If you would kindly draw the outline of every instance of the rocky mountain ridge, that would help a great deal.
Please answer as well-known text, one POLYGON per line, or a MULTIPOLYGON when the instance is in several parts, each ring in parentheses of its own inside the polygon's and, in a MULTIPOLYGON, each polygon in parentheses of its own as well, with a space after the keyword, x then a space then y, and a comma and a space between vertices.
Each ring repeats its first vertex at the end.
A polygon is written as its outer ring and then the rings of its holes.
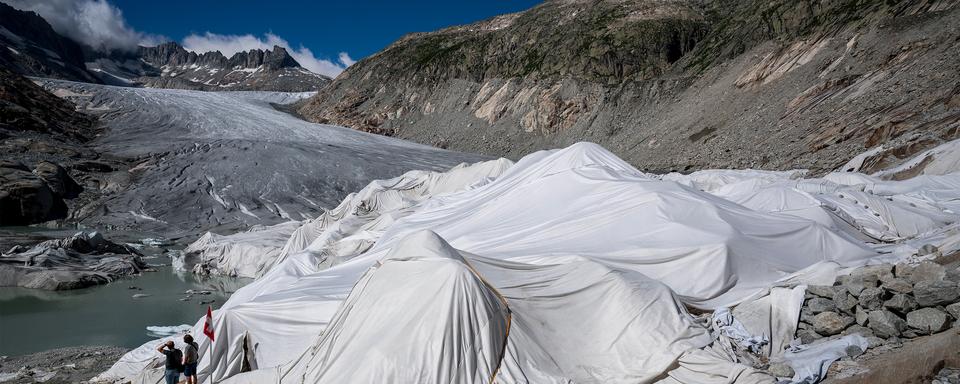
POLYGON ((808 168, 818 172, 834 169, 856 154, 885 143, 886 147, 869 161, 878 170, 957 136, 960 125, 960 88, 956 87, 960 72, 956 57, 960 52, 957 1, 884 2, 847 0, 827 3, 808 1, 547 1, 531 9, 472 24, 405 36, 384 50, 353 65, 298 110, 310 120, 333 123, 446 148, 514 158, 538 149, 560 147, 579 141, 599 142, 643 170, 661 172, 733 167, 773 169, 808 168))
POLYGON ((175 42, 169 42, 153 47, 139 47, 137 53, 117 53, 95 59, 87 65, 90 69, 103 74, 101 78, 107 84, 118 82, 150 87, 201 90, 266 90, 292 92, 314 91, 329 83, 330 78, 305 70, 283 47, 275 46, 270 50, 256 49, 237 53, 228 58, 218 51, 198 53, 187 50, 175 42))
POLYGON ((330 78, 306 70, 282 47, 276 46, 269 50, 256 49, 237 53, 228 58, 218 51, 198 54, 187 50, 175 42, 167 42, 154 47, 140 47, 132 52, 122 51, 100 52, 59 34, 37 13, 18 10, 0 2, 0 65, 22 75, 115 85, 204 90, 257 90, 299 92, 317 90, 330 82, 330 78))

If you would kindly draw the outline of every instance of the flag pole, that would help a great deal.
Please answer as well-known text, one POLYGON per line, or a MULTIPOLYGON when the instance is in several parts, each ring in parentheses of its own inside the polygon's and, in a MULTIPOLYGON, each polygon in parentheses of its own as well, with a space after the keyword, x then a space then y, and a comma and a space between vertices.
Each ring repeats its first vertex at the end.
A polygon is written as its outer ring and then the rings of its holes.
POLYGON ((215 366, 214 365, 213 346, 215 339, 214 334, 212 312, 212 307, 208 305, 203 331, 204 335, 208 337, 209 343, 208 354, 209 358, 208 360, 210 384, 215 384, 214 373, 215 366))

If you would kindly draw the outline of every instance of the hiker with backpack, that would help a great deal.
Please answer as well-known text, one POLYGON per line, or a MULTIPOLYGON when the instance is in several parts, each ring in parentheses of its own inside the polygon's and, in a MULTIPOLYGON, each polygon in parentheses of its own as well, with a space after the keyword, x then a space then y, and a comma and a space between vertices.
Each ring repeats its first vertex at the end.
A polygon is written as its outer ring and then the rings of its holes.
POLYGON ((181 351, 175 347, 174 341, 168 341, 165 343, 160 345, 156 350, 166 356, 164 377, 167 384, 177 384, 179 380, 180 374, 183 370, 183 355, 181 351))

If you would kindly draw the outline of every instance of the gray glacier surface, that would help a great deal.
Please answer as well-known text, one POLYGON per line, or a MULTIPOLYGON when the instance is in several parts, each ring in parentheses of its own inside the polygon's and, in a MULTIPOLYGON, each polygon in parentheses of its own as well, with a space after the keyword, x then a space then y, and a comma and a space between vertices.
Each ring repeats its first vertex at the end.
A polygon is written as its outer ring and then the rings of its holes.
POLYGON ((75 210, 71 217, 84 224, 114 230, 152 231, 173 238, 196 235, 208 230, 231 232, 251 226, 316 217, 325 208, 333 207, 349 193, 358 190, 372 180, 391 178, 411 169, 444 170, 460 163, 482 160, 483 156, 448 151, 335 126, 311 123, 275 109, 273 105, 289 103, 311 95, 307 93, 251 92, 210 92, 116 87, 56 80, 36 79, 44 88, 75 103, 79 110, 99 117, 106 131, 90 144, 100 152, 130 159, 130 169, 115 171, 99 183, 103 197, 75 210))

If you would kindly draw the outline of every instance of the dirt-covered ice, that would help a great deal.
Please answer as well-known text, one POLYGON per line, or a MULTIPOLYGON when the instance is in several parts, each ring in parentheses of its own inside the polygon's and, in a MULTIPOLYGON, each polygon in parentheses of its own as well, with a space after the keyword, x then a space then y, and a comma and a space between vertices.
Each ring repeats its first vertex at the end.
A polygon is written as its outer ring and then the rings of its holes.
POLYGON ((80 110, 100 117, 107 130, 94 144, 99 151, 133 159, 131 169, 114 175, 102 188, 116 188, 79 214, 85 224, 115 228, 156 231, 169 236, 197 235, 211 229, 233 231, 253 225, 316 217, 322 208, 332 208, 349 193, 358 190, 372 180, 390 178, 412 169, 445 170, 459 163, 481 160, 481 156, 447 151, 334 126, 310 123, 275 109, 270 105, 291 102, 310 95, 272 92, 209 92, 115 87, 53 80, 38 80, 45 88, 74 102, 80 110))

